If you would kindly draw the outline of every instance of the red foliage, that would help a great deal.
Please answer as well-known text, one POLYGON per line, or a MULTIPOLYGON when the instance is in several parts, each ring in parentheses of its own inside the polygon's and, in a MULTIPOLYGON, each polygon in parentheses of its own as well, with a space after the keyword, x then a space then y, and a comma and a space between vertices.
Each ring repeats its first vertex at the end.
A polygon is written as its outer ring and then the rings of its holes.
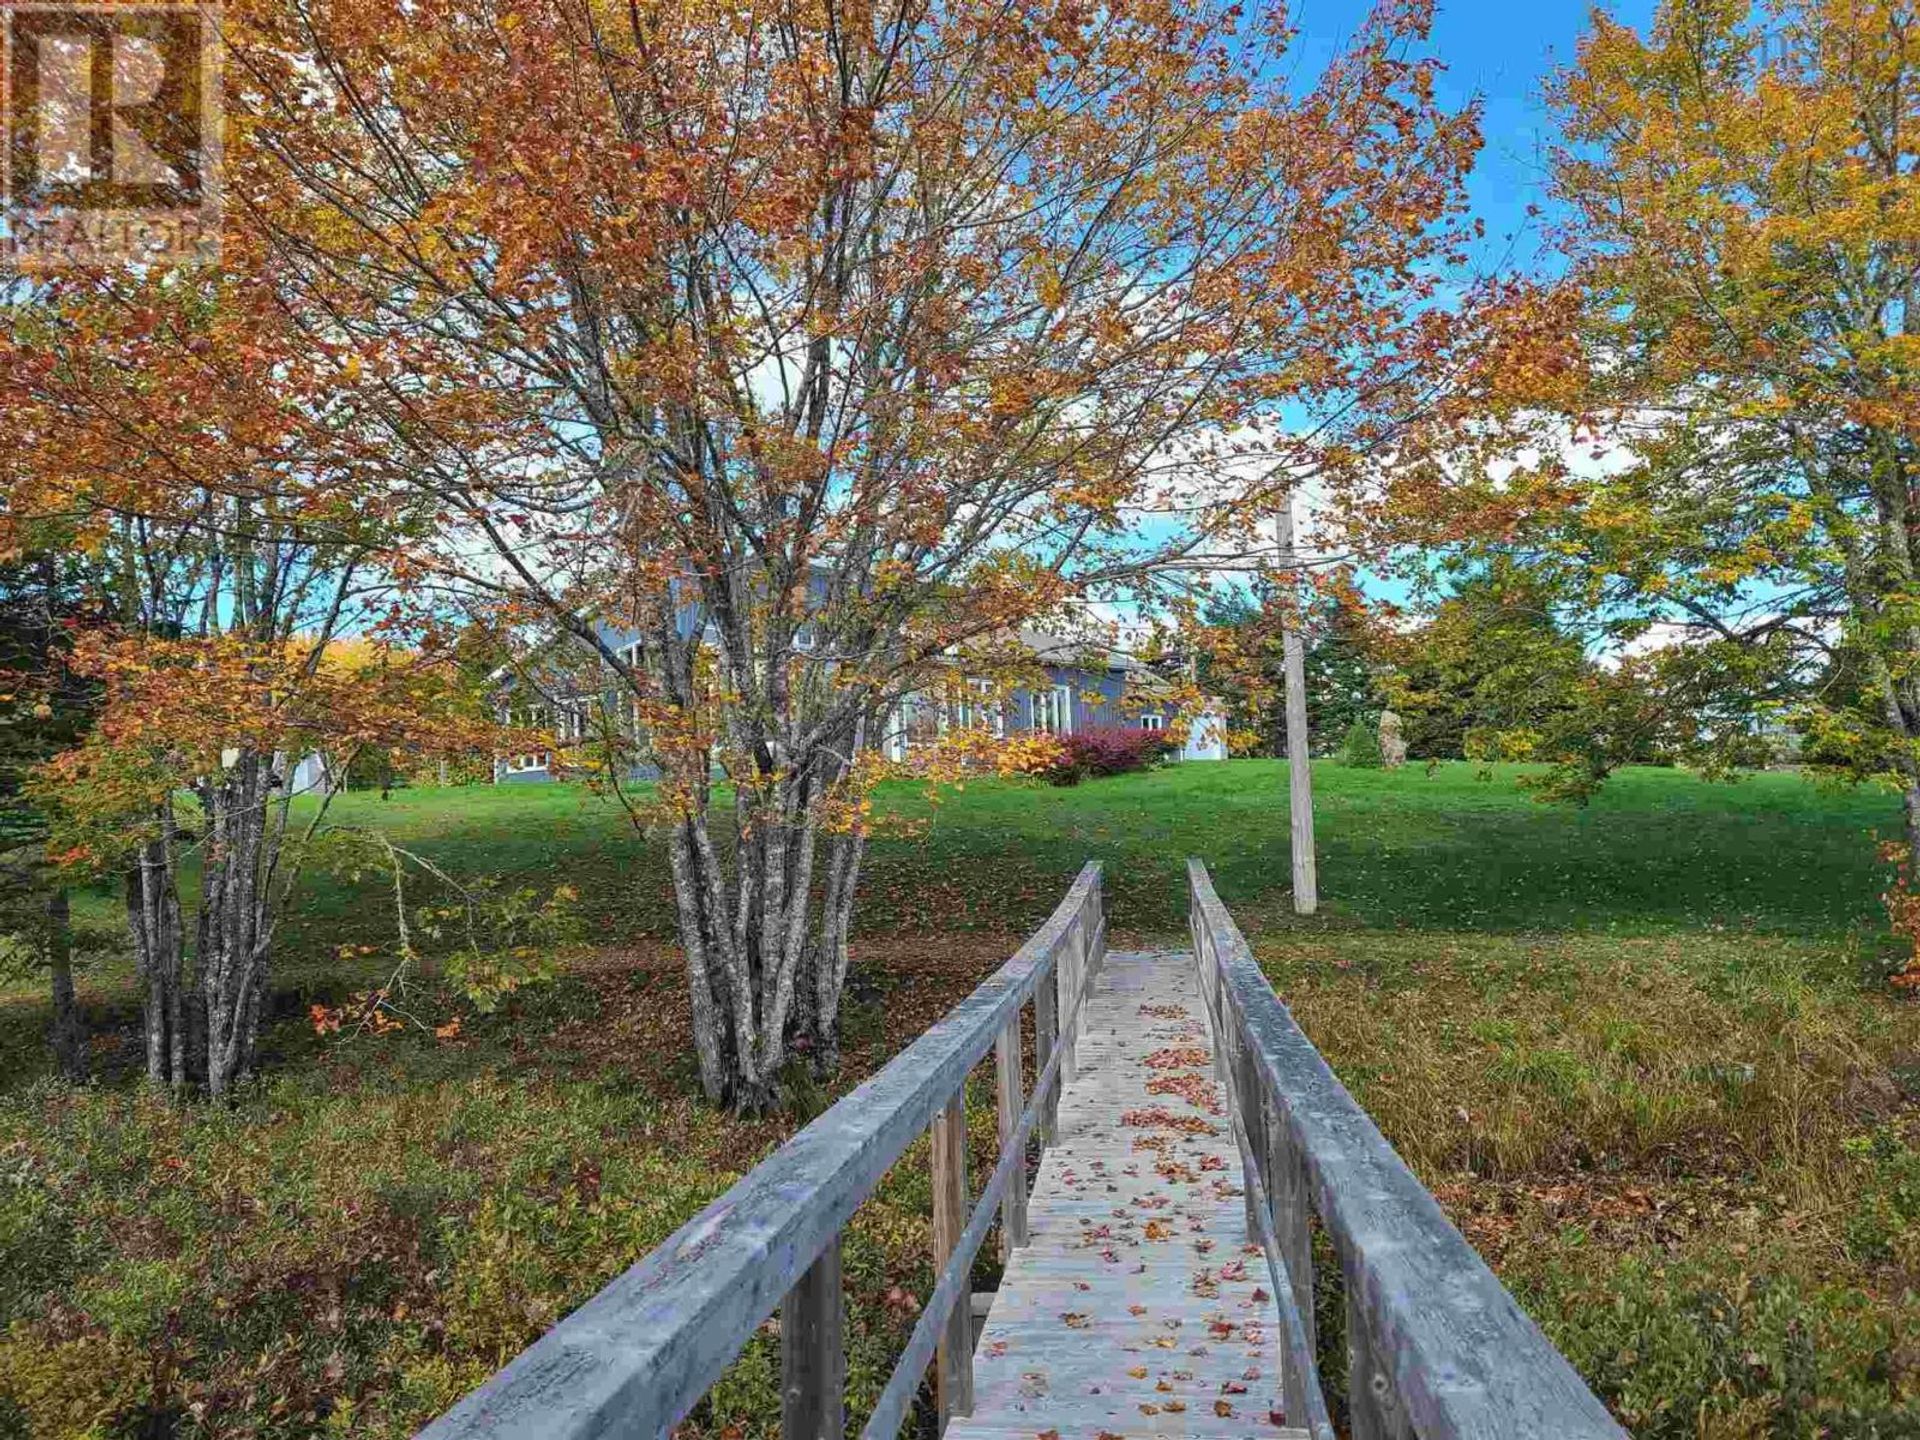
POLYGON ((1063 786, 1074 785, 1089 777, 1116 775, 1146 769, 1161 759, 1169 748, 1165 731, 1112 727, 1095 727, 1059 738, 1057 757, 1046 773, 1052 783, 1063 786))

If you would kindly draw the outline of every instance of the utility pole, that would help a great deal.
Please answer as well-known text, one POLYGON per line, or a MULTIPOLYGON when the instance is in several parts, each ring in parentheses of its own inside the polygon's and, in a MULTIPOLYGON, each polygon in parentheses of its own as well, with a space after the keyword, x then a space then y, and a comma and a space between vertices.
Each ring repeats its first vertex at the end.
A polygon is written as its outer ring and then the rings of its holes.
POLYGON ((1293 498, 1290 488, 1276 515, 1276 534, 1284 597, 1282 628, 1285 693, 1285 714, 1290 794, 1290 845, 1295 913, 1309 916, 1317 910, 1317 882, 1303 646, 1297 604, 1300 592, 1295 573, 1293 498))

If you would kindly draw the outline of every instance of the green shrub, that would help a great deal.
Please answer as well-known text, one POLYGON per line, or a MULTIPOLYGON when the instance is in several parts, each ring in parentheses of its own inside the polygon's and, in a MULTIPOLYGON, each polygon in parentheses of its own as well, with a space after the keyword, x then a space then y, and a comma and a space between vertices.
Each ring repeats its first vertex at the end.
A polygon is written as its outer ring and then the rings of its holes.
POLYGON ((141 1429, 137 1422, 149 1417, 152 1365, 138 1345, 98 1334, 87 1334, 71 1340, 53 1341, 17 1323, 0 1337, 0 1437, 10 1440, 103 1440, 133 1433, 167 1433, 141 1429))
POLYGON ((1356 716, 1348 730, 1337 752, 1337 761, 1348 768, 1382 769, 1384 762, 1377 722, 1368 716, 1356 716))

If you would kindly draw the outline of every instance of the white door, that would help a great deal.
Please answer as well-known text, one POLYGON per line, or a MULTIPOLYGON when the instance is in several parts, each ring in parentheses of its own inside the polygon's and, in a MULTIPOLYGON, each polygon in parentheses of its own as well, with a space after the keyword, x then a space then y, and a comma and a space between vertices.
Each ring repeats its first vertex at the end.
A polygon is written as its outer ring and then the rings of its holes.
POLYGON ((1197 716, 1191 724, 1182 754, 1182 760, 1223 760, 1227 758, 1224 716, 1216 710, 1208 709, 1197 716))

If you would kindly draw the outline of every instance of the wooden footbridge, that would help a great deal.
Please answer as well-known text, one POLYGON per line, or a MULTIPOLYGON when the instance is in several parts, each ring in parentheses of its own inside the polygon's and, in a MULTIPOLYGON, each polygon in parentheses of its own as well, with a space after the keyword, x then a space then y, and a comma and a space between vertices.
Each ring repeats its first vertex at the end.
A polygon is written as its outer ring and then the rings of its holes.
POLYGON ((780 1313, 783 1440, 845 1440, 846 1426, 840 1231, 916 1137, 930 1130, 936 1287, 863 1429, 862 1440, 897 1440, 932 1374, 930 1416, 948 1440, 1132 1440, 1136 1437, 1335 1437, 1334 1413, 1354 1440, 1526 1437, 1579 1440, 1625 1434, 1455 1229, 1342 1086, 1271 990, 1198 860, 1190 868, 1192 950, 1108 952, 1099 866, 1088 864, 1051 918, 998 973, 891 1062, 422 1434, 430 1440, 572 1440, 669 1436, 770 1315, 780 1313), (998 1163, 970 1196, 965 1145, 965 1083, 990 1052, 998 1107, 998 1163), (975 1260, 996 1231, 1004 1267, 997 1290, 973 1294, 975 1260), (1330 1404, 1321 1363, 1345 1375, 1330 1404))

